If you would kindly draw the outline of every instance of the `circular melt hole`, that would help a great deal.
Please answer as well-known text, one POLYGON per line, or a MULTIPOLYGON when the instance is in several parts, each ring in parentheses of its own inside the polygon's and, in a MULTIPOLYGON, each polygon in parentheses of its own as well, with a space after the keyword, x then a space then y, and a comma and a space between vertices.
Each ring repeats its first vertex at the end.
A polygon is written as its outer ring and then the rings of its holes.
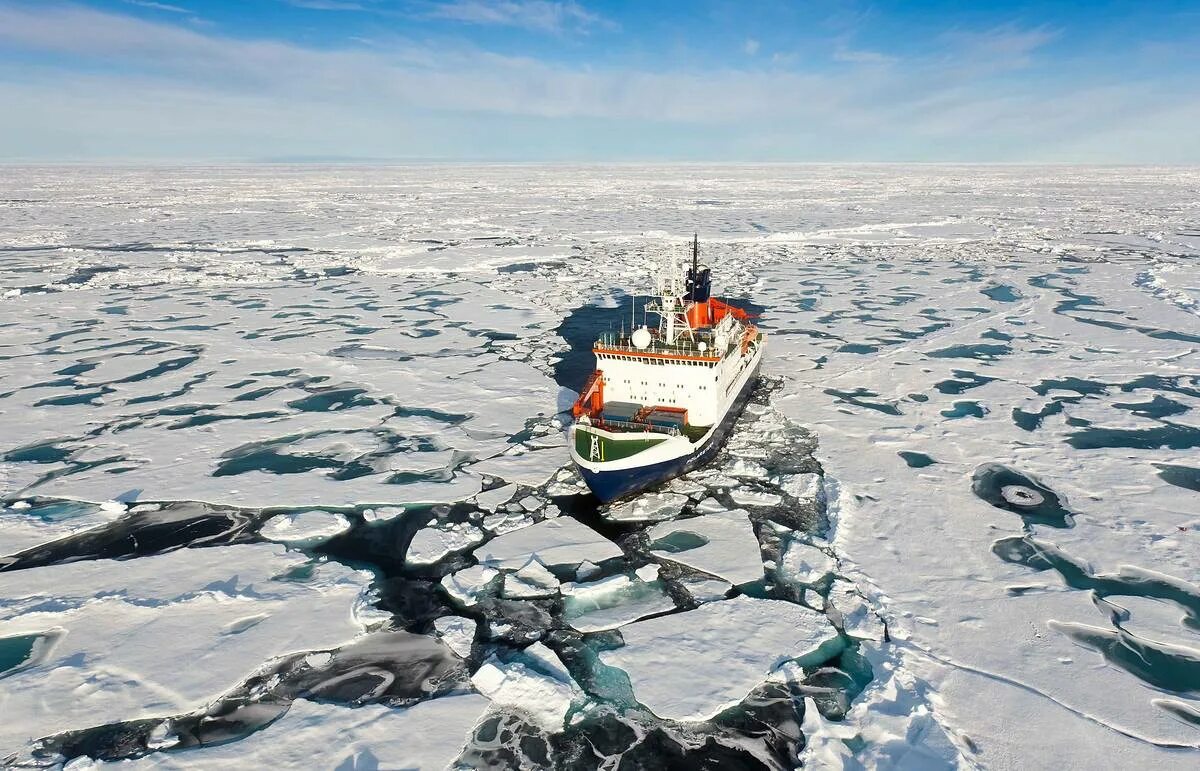
POLYGON ((1044 495, 1038 491, 1031 488, 1019 485, 1008 485, 1001 488, 1001 495, 1006 502, 1019 506, 1028 507, 1039 505, 1045 500, 1044 495))

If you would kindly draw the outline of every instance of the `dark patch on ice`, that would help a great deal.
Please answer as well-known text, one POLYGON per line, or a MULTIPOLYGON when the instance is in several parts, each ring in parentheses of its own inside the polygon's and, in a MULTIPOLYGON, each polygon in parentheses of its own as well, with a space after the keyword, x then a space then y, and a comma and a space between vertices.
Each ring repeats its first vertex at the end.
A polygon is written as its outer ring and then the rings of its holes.
POLYGON ((1035 478, 1000 464, 990 463, 979 466, 973 474, 972 489, 975 495, 997 508, 1020 515, 1027 524, 1038 524, 1061 528, 1073 527, 1073 513, 1066 508, 1058 495, 1046 485, 1035 478))
POLYGON ((184 547, 199 547, 251 542, 257 540, 252 528, 257 516, 252 511, 184 502, 165 504, 159 510, 130 513, 105 525, 28 549, 0 559, 0 571, 19 570, 84 559, 114 559, 147 556, 184 547))
POLYGON ((910 468, 924 468, 937 463, 934 459, 923 453, 908 451, 901 451, 897 453, 906 463, 910 468))
POLYGON ((903 414, 894 403, 873 401, 864 397, 877 397, 881 395, 876 392, 861 387, 850 391, 834 389, 825 389, 824 393, 837 397, 837 401, 878 411, 886 414, 898 416, 903 414))
POLYGON ((180 715, 115 723, 44 738, 33 756, 47 760, 59 754, 67 759, 83 756, 104 760, 138 757, 150 751, 148 744, 152 732, 161 726, 179 740, 167 753, 240 739, 261 729, 285 713, 295 698, 354 705, 377 702, 400 708, 463 688, 469 676, 463 663, 443 645, 431 637, 398 631, 367 634, 337 649, 291 654, 271 662, 242 684, 202 710, 180 715))
POLYGON ((951 419, 967 417, 973 417, 980 418, 984 417, 986 410, 976 401, 967 400, 965 401, 956 401, 951 408, 944 409, 939 413, 944 417, 951 419))
POLYGON ((934 386, 940 393, 950 395, 959 395, 968 390, 982 386, 989 382, 994 382, 996 378, 983 376, 968 370, 956 370, 951 371, 955 378, 938 382, 934 386))
POLYGON ((994 361, 1000 357, 1009 354, 1012 349, 1006 345, 984 343, 976 344, 962 344, 927 352, 926 355, 932 358, 971 358, 984 361, 994 361))
POLYGON ((1023 295, 1015 287, 1005 284, 999 284, 983 288, 979 291, 991 299, 1000 302, 1011 303, 1022 299, 1023 295))
POLYGON ((1122 448, 1147 449, 1167 448, 1177 450, 1200 447, 1200 429, 1190 426, 1166 422, 1160 426, 1142 429, 1088 428, 1070 434, 1065 441, 1076 449, 1122 448))
POLYGON ((1159 477, 1169 484, 1185 489, 1200 492, 1200 468, 1165 464, 1155 464, 1159 477))

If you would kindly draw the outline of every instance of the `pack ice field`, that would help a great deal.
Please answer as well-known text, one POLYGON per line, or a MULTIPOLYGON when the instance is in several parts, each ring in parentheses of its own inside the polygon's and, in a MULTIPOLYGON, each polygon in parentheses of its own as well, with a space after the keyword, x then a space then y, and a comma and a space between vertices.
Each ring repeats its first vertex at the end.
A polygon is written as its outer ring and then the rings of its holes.
POLYGON ((662 768, 1196 768, 1200 744, 1200 170, 1147 168, 888 166, 453 166, 386 167, 7 167, 0 176, 0 763, 17 768, 662 768), (694 231, 719 282, 713 295, 751 311, 770 341, 744 411, 711 462, 639 495, 600 505, 571 464, 566 437, 572 407, 595 364, 591 349, 648 283, 665 252, 688 256, 694 231))

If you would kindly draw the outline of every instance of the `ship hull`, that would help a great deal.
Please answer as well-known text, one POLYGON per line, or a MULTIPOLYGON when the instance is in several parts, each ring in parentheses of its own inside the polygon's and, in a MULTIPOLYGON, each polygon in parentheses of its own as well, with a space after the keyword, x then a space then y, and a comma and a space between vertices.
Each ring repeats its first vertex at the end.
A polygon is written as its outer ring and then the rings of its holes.
POLYGON ((706 463, 714 457, 727 438, 749 399, 758 375, 761 359, 754 363, 720 422, 694 445, 691 452, 667 460, 617 469, 589 468, 576 457, 576 465, 585 483, 600 501, 607 502, 634 494, 688 472, 706 463))

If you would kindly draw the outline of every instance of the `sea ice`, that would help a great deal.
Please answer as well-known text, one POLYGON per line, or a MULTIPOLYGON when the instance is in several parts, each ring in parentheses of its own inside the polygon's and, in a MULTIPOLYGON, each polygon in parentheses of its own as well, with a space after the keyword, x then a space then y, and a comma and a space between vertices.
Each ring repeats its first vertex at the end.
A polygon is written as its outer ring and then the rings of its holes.
POLYGON ((541 522, 498 536, 477 549, 475 555, 481 564, 497 567, 520 568, 534 556, 546 567, 576 566, 585 561, 598 562, 624 555, 617 546, 586 526, 571 518, 563 517, 541 522))
POLYGON ((442 696, 400 710, 375 703, 355 707, 296 699, 285 714, 267 727, 235 742, 150 754, 134 760, 69 765, 73 769, 163 769, 167 771, 190 769, 221 771, 232 768, 443 769, 452 765, 491 703, 476 693, 442 696))
POLYGON ((824 551, 797 538, 793 538, 787 544, 778 569, 781 581, 812 586, 836 569, 836 560, 824 551))
POLYGON ((0 615, 5 635, 50 634, 55 640, 32 665, 6 675, 0 694, 0 709, 6 715, 22 715, 24 719, 0 721, 0 746, 12 749, 41 736, 118 721, 171 715, 197 709, 238 684, 271 658, 293 652, 334 648, 364 631, 356 615, 371 574, 331 562, 312 563, 308 557, 271 543, 182 550, 126 561, 92 560, 0 573, 0 615), (314 569, 303 579, 288 578, 289 571, 311 564, 314 569))
POLYGON ((484 540, 485 536, 475 525, 465 523, 436 523, 417 532, 414 536, 405 557, 406 563, 414 565, 432 565, 452 553, 464 551, 484 540))
POLYGON ((655 580, 633 579, 622 573, 587 583, 569 583, 562 586, 564 598, 563 617, 571 627, 581 632, 591 632, 618 627, 646 616, 673 610, 676 605, 655 580))
POLYGON ((443 577, 440 583, 443 588, 450 596, 464 607, 469 608, 476 606, 482 595, 486 594, 500 574, 494 568, 483 565, 474 565, 443 577))
POLYGON ((320 544, 349 529, 350 523, 344 514, 319 510, 310 510, 299 512, 276 515, 262 525, 259 532, 264 538, 297 547, 310 547, 320 544))
POLYGON ((471 678, 477 690, 496 704, 524 712, 538 725, 551 732, 561 731, 574 701, 582 698, 583 694, 554 654, 539 643, 535 643, 527 655, 519 655, 506 662, 495 656, 490 657, 471 678))
POLYGON ((444 616, 434 620, 434 627, 438 636, 458 655, 463 658, 468 658, 471 652, 476 632, 477 622, 473 619, 456 616, 444 616))
POLYGON ((631 623, 621 628, 624 647, 599 652, 602 663, 624 670, 629 677, 637 700, 661 718, 685 721, 705 720, 740 702, 779 665, 791 659, 807 665, 834 654, 841 643, 836 631, 822 614, 786 601, 742 597, 707 603, 694 610, 631 623))
POLYGON ((745 510, 730 511, 665 522, 651 527, 647 532, 652 554, 657 558, 677 562, 737 584, 758 580, 764 576, 759 544, 745 510))
POLYGON ((613 505, 604 512, 605 518, 619 522, 637 522, 666 520, 678 516, 688 499, 686 495, 678 493, 647 493, 637 497, 630 501, 613 505))

